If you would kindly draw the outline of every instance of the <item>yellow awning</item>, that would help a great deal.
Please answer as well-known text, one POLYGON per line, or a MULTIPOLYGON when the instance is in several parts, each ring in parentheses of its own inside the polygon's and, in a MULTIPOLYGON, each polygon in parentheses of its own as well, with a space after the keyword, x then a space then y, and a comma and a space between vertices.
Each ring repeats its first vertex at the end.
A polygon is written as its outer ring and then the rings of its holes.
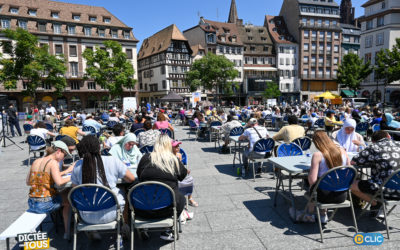
POLYGON ((318 99, 322 97, 322 98, 327 99, 336 99, 341 98, 340 96, 330 93, 332 92, 327 91, 319 95, 314 97, 314 99, 318 99))
POLYGON ((43 102, 52 102, 53 100, 54 99, 50 96, 44 96, 42 99, 43 102))
POLYGON ((24 103, 33 103, 33 98, 30 96, 25 96, 22 101, 24 103))

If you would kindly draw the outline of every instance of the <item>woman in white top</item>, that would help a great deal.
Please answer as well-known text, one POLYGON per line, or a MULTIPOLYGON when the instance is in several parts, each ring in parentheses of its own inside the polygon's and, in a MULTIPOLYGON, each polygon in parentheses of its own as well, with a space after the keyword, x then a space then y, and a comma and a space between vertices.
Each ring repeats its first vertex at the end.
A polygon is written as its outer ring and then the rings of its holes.
POLYGON ((344 120, 343 126, 340 130, 336 132, 336 131, 332 133, 332 138, 338 142, 347 152, 356 152, 360 151, 360 147, 365 147, 365 143, 363 137, 363 136, 356 132, 355 131, 356 125, 356 121, 352 119, 348 118, 349 119, 344 120))
MULTIPOLYGON (((42 121, 40 121, 36 123, 33 129, 31 129, 30 134, 31 136, 34 135, 38 136, 42 138, 46 141, 48 135, 53 137, 57 135, 53 133, 46 129, 46 126, 44 122, 42 121)), ((33 150, 36 150, 42 148, 42 146, 31 146, 32 151, 33 150)), ((41 153, 41 157, 42 155, 44 153, 41 153)), ((49 143, 48 141, 47 143, 49 143)))
MULTIPOLYGON (((311 166, 308 178, 308 181, 310 185, 310 193, 312 193, 314 186, 320 177, 330 169, 335 167, 340 166, 350 165, 350 161, 345 150, 342 148, 337 146, 328 136, 326 132, 317 130, 313 136, 313 142, 318 151, 313 154, 311 162, 311 166)), ((344 201, 347 197, 347 192, 334 192, 317 189, 317 198, 319 202, 324 203, 340 203, 344 201)), ((326 223, 328 219, 326 211, 321 211, 321 223, 326 223)), ((313 213, 315 207, 308 207, 309 213, 313 213)))

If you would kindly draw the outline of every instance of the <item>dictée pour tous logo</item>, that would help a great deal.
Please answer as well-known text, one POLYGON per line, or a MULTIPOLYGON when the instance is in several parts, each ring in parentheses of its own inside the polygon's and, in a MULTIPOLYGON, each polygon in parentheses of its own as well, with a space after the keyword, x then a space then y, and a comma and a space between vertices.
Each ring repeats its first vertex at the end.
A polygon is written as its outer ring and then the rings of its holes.
POLYGON ((380 233, 359 233, 355 234, 353 239, 355 244, 358 245, 380 245, 383 243, 384 239, 383 235, 380 233))
POLYGON ((31 250, 46 249, 50 248, 50 244, 49 239, 46 232, 37 232, 35 233, 30 233, 18 234, 17 236, 19 244, 19 246, 25 250, 31 250))

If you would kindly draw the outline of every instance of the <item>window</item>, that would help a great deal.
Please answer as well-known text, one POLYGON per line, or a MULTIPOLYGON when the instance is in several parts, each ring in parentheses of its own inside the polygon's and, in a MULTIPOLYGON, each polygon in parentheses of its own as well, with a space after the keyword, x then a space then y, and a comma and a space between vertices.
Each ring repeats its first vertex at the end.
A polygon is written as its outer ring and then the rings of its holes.
POLYGON ((225 50, 228 55, 230 52, 230 47, 226 47, 225 50))
POLYGON ((23 29, 26 30, 27 30, 27 21, 23 20, 19 20, 18 22, 18 26, 23 29))
POLYGON ((317 24, 320 28, 322 25, 322 20, 320 18, 317 23, 317 24))
POLYGON ((332 32, 328 31, 326 36, 327 38, 327 40, 331 40, 332 36, 332 32))
POLYGON ((96 22, 97 18, 94 16, 89 16, 89 21, 92 22, 96 22))
POLYGON ((71 84, 71 90, 79 90, 80 88, 80 83, 77 81, 72 81, 71 84))
POLYGON ((68 26, 68 34, 71 35, 75 35, 76 33, 76 26, 68 26))
POLYGON ((339 45, 334 45, 334 52, 338 53, 339 51, 339 45))
POLYGON ((309 60, 309 57, 308 56, 304 56, 303 61, 304 64, 308 64, 309 60))
POLYGON ((377 46, 385 44, 384 43, 384 33, 380 33, 376 35, 376 44, 377 46))
POLYGON ((257 58, 254 57, 253 60, 253 64, 257 64, 257 58))
POLYGON ((51 89, 51 85, 47 83, 42 83, 42 88, 46 90, 50 90, 51 89))
POLYGON ((86 46, 86 49, 93 51, 93 47, 91 46, 86 46))
POLYGON ((33 9, 29 9, 28 12, 29 15, 32 16, 36 16, 37 14, 37 10, 33 9))
POLYGON ((308 71, 309 73, 308 69, 303 69, 303 77, 308 78, 308 71))
POLYGON ((334 38, 335 40, 339 40, 339 36, 340 36, 339 32, 335 32, 334 34, 334 38))
POLYGON ((312 47, 311 50, 312 48, 312 53, 316 53, 316 48, 317 50, 316 45, 316 43, 312 43, 312 47))
POLYGON ((326 8, 324 11, 325 14, 330 14, 331 10, 330 12, 330 9, 326 8))
POLYGON ((84 27, 84 32, 85 36, 91 36, 92 35, 92 31, 91 27, 84 27))
POLYGON ((325 20, 325 26, 329 26, 330 25, 330 21, 329 20, 325 20))
POLYGON ((319 53, 322 54, 324 53, 324 44, 325 43, 321 42, 319 44, 319 53))
POLYGON ((332 50, 332 46, 331 43, 327 43, 326 49, 327 53, 329 53, 330 54, 332 50))
POLYGON ((309 37, 309 30, 305 30, 304 33, 304 38, 308 39, 309 37))
POLYGON ((54 34, 61 34, 61 25, 59 24, 53 24, 53 28, 54 34))
POLYGON ((96 83, 94 82, 88 82, 88 89, 91 90, 96 90, 96 83))
POLYGON ((324 40, 325 36, 325 32, 324 31, 320 31, 319 34, 319 38, 320 40, 324 40))
POLYGON ((264 52, 268 52, 268 47, 264 46, 263 49, 264 52))
POLYGON ((69 48, 69 56, 74 57, 78 56, 77 55, 77 47, 74 45, 70 45, 69 48))
POLYGON ((130 32, 128 31, 124 31, 124 38, 126 39, 130 39, 130 32))
POLYGON ((333 63, 335 64, 333 65, 337 65, 338 63, 338 57, 334 57, 333 63))
POLYGON ((366 37, 365 40, 365 47, 367 48, 372 47, 373 40, 373 36, 371 35, 370 35, 366 37))
POLYGON ((253 37, 249 36, 248 39, 249 41, 253 40, 253 37))
POLYGON ((265 37, 261 37, 262 42, 263 41, 267 41, 267 38, 265 37))
POLYGON ((19 9, 15 7, 10 7, 10 13, 14 14, 18 14, 18 11, 19 9))
POLYGON ((310 21, 310 25, 313 26, 314 26, 315 22, 314 19, 311 18, 310 21))
POLYGON ((315 39, 317 35, 317 31, 312 31, 312 38, 314 38, 315 39))
POLYGON ((162 80, 162 88, 165 89, 167 88, 166 80, 162 80))
POLYGON ((323 77, 323 69, 320 68, 318 72, 318 77, 321 78, 323 77))
POLYGON ((111 34, 112 38, 118 38, 118 34, 117 30, 111 30, 111 34))
POLYGON ((78 63, 76 62, 70 62, 70 72, 72 77, 77 77, 78 75, 78 63))
POLYGON ((365 63, 372 61, 371 60, 371 53, 367 53, 366 55, 365 53, 365 63))
POLYGON ((373 28, 373 20, 369 20, 368 22, 367 20, 366 29, 369 30, 373 28))
POLYGON ((290 65, 290 58, 286 58, 286 65, 290 65))
POLYGON ((54 18, 59 18, 59 12, 51 12, 51 17, 54 18))
POLYGON ((46 23, 38 23, 38 28, 39 32, 46 32, 46 23))
POLYGON ((304 47, 303 45, 304 48, 304 51, 309 51, 309 43, 304 43, 304 47))
POLYGON ((384 17, 378 17, 377 20, 377 27, 385 26, 384 25, 384 17))
POLYGON ((99 37, 105 37, 105 30, 103 29, 98 29, 98 33, 99 37))
POLYGON ((280 58, 280 65, 284 65, 284 59, 282 58, 280 58))
POLYGON ((343 41, 346 42, 350 42, 350 36, 346 35, 343 35, 343 41))
POLYGON ((307 18, 302 18, 302 24, 306 25, 307 21, 307 18))
POLYGON ((9 29, 10 27, 10 20, 8 19, 2 19, 1 22, 1 27, 5 29, 9 29))
POLYGON ((133 59, 132 49, 126 49, 126 53, 127 59, 133 59))
POLYGON ((112 20, 108 17, 104 17, 103 19, 104 23, 110 23, 111 21, 112 20))
POLYGON ((207 37, 207 42, 210 43, 215 43, 215 38, 214 34, 208 34, 207 37))
POLYGON ((56 44, 55 47, 55 54, 58 55, 63 54, 63 48, 61 44, 56 44))
POLYGON ((284 47, 279 47, 279 51, 280 53, 284 53, 284 47))
POLYGON ((253 46, 251 46, 250 49, 250 51, 255 51, 255 47, 253 46))

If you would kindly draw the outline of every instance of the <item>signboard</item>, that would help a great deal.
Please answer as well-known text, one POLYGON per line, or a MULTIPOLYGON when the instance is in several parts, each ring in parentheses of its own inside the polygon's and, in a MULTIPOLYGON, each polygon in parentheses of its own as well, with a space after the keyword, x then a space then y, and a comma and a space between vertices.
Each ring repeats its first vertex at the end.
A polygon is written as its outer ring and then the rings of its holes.
POLYGON ((137 102, 136 97, 124 97, 123 100, 123 113, 125 113, 129 110, 136 111, 137 107, 137 102))
POLYGON ((267 99, 267 103, 269 106, 273 106, 277 105, 277 100, 275 99, 267 99))
POLYGON ((47 249, 51 248, 50 247, 50 244, 49 239, 46 232, 36 232, 34 233, 28 233, 18 234, 17 237, 19 245, 19 246, 25 250, 47 249))
POLYGON ((192 92, 192 97, 191 99, 192 105, 194 108, 197 104, 197 103, 201 101, 201 93, 199 92, 195 92, 193 94, 192 92))

